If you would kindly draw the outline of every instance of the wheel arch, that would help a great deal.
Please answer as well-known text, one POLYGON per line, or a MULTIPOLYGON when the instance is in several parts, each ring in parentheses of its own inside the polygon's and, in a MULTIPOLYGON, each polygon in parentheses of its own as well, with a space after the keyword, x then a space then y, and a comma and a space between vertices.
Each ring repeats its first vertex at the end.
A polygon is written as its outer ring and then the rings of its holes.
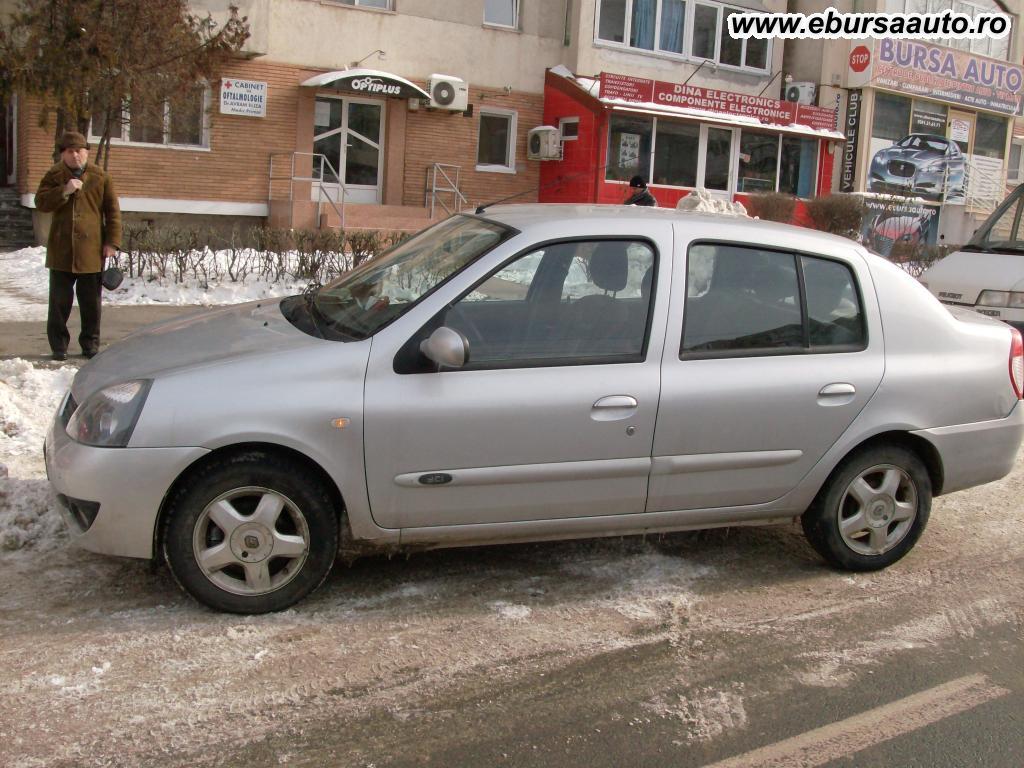
POLYGON ((194 475, 209 465, 230 456, 241 455, 248 452, 257 452, 275 455, 302 464, 318 477, 332 500, 332 504, 338 517, 339 525, 344 537, 346 505, 340 489, 333 479, 319 463, 305 454, 292 448, 273 443, 257 442, 247 442, 223 446, 203 455, 183 470, 169 487, 161 502, 153 532, 153 561, 162 559, 162 540, 171 501, 183 485, 194 475))
MULTIPOLYGON (((936 447, 925 438, 905 431, 894 430, 880 433, 869 437, 848 450, 829 477, 852 455, 858 452, 876 447, 896 445, 904 448, 912 452, 919 457, 926 467, 932 487, 932 497, 941 495, 945 477, 941 457, 936 447)), ((828 486, 826 481, 821 487, 828 486)))

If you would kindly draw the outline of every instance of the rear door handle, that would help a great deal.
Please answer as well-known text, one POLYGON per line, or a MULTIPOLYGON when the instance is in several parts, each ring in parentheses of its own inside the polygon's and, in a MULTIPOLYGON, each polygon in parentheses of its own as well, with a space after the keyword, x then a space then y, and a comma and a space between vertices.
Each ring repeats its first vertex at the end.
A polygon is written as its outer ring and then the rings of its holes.
POLYGON ((817 401, 819 405, 827 407, 836 406, 840 406, 848 404, 855 399, 856 391, 855 386, 849 383, 832 383, 821 388, 818 394, 817 401))
POLYGON ((628 418, 635 414, 638 407, 638 401, 634 397, 626 395, 614 395, 601 398, 592 405, 591 418, 596 421, 610 421, 628 418))

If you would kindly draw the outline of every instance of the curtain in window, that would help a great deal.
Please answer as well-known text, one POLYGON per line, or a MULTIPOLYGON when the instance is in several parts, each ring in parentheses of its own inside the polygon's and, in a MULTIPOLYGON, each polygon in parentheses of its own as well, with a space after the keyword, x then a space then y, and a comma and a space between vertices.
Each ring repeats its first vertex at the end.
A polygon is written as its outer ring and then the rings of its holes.
POLYGON ((653 50, 654 46, 655 15, 657 6, 657 0, 633 0, 632 19, 630 41, 630 46, 649 50, 653 50))
POLYGON ((660 49, 681 54, 683 50, 683 39, 685 15, 685 0, 663 0, 662 9, 661 32, 660 49))

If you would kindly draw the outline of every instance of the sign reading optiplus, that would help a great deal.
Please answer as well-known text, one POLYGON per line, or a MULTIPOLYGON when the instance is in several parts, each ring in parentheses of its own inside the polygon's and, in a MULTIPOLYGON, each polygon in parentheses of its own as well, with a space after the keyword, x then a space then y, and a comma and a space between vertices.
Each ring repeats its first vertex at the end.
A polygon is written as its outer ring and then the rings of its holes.
POLYGON ((731 115, 757 118, 762 124, 783 126, 800 125, 817 130, 832 131, 836 129, 836 110, 745 94, 608 73, 602 73, 600 96, 604 98, 685 108, 731 115))

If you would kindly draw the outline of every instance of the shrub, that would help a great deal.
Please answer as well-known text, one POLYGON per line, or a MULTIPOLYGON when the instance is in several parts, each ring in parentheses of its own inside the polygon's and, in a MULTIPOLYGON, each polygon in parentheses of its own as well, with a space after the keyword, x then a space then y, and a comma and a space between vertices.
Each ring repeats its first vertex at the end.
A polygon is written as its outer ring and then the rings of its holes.
POLYGON ((791 223, 796 203, 796 198, 788 194, 775 192, 750 195, 745 202, 749 214, 763 220, 784 223, 791 223))
POLYGON ((854 195, 839 193, 834 193, 827 196, 810 199, 805 204, 807 214, 815 229, 856 240, 860 234, 865 209, 862 199, 854 195))

